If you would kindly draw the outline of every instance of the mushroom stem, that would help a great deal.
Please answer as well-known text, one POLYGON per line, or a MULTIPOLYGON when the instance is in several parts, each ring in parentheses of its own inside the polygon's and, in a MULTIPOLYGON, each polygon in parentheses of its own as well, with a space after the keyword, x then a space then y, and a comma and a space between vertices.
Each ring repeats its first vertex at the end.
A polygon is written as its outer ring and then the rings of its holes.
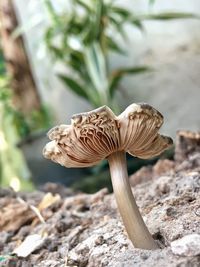
POLYGON ((108 158, 110 169, 112 183, 115 196, 122 219, 129 237, 135 247, 138 248, 152 250, 157 249, 158 247, 147 228, 143 220, 136 203, 132 192, 128 177, 126 159, 126 155, 124 151, 119 151, 111 154, 108 158))

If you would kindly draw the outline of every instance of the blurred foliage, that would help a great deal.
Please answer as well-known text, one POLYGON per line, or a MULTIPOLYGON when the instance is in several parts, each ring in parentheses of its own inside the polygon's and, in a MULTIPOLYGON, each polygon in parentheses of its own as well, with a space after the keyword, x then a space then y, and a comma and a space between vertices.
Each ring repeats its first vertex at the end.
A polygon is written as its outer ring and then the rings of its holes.
POLYGON ((32 184, 30 179, 31 175, 26 165, 26 163, 22 153, 16 145, 24 138, 36 131, 46 129, 50 127, 50 114, 46 107, 42 107, 40 110, 34 111, 27 117, 16 109, 13 103, 12 96, 12 90, 10 86, 10 82, 11 78, 9 78, 6 72, 4 64, 4 60, 2 55, 0 52, 0 186, 12 186, 16 190, 23 189, 30 190, 34 188, 32 184))
POLYGON ((21 117, 15 110, 12 106, 11 101, 11 91, 9 88, 9 81, 5 74, 3 76, 1 73, 0 78, 0 186, 12 186, 16 191, 22 188, 29 190, 33 188, 31 183, 29 179, 30 178, 30 174, 26 165, 22 154, 20 150, 16 147, 16 143, 20 140, 20 137, 18 129, 20 124, 21 126, 21 117))
POLYGON ((42 106, 39 110, 35 110, 28 116, 26 116, 16 109, 13 104, 12 97, 12 91, 10 88, 9 80, 6 76, 6 74, 2 76, 0 74, 0 101, 3 107, 4 112, 4 116, 8 116, 12 117, 12 125, 15 126, 17 134, 20 138, 21 139, 26 137, 32 133, 39 130, 41 131, 45 129, 48 129, 51 125, 51 118, 50 113, 46 107, 42 106))
MULTIPOLYGON (((103 105, 107 105, 117 111, 117 105, 114 98, 116 91, 119 87, 120 82, 125 75, 129 75, 143 73, 152 69, 147 66, 134 66, 115 69, 111 70, 109 64, 109 58, 110 52, 127 55, 127 51, 124 51, 123 46, 127 41, 128 37, 124 26, 129 25, 143 32, 145 20, 164 20, 184 18, 195 18, 193 14, 173 12, 154 14, 139 14, 133 13, 128 9, 118 5, 112 0, 108 1, 104 0, 68 0, 69 7, 61 13, 55 11, 52 0, 44 0, 50 19, 50 24, 46 31, 45 38, 45 42, 54 59, 63 63, 67 68, 66 73, 59 73, 58 75, 65 85, 75 93, 90 102, 94 108, 103 105)), ((151 6, 155 1, 149 0, 151 6)))
POLYGON ((102 105, 108 105, 115 109, 114 96, 120 82, 123 77, 128 74, 135 74, 142 73, 151 69, 146 66, 134 66, 116 69, 112 71, 109 68, 109 53, 112 52, 122 54, 126 53, 113 36, 117 33, 118 37, 124 40, 127 39, 126 33, 123 26, 128 23, 135 27, 141 29, 142 25, 140 21, 132 16, 128 10, 115 6, 113 1, 108 2, 104 1, 92 1, 70 0, 70 7, 61 14, 56 13, 52 5, 50 0, 45 1, 51 22, 46 32, 45 39, 47 47, 55 59, 60 61, 66 65, 68 73, 63 74, 59 73, 58 75, 68 88, 91 103, 93 107, 98 107, 102 105))

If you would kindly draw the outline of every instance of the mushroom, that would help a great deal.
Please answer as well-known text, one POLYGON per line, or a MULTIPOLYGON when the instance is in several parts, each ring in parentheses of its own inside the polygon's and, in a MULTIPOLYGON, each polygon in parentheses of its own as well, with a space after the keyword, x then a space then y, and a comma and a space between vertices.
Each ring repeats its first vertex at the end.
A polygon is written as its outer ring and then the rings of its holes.
POLYGON ((132 104, 126 108, 124 112, 117 116, 106 105, 92 111, 78 114, 72 117, 71 125, 63 125, 57 126, 49 131, 48 136, 52 141, 47 143, 43 151, 44 157, 52 160, 66 167, 88 167, 98 164, 101 160, 106 158, 109 163, 110 171, 114 193, 123 222, 129 237, 133 244, 137 248, 153 250, 159 247, 152 237, 147 228, 143 220, 136 203, 129 183, 126 162, 126 152, 134 156, 145 159, 153 157, 159 154, 171 146, 173 142, 171 138, 158 134, 158 131, 163 122, 163 116, 155 109, 149 105, 143 104, 132 104))

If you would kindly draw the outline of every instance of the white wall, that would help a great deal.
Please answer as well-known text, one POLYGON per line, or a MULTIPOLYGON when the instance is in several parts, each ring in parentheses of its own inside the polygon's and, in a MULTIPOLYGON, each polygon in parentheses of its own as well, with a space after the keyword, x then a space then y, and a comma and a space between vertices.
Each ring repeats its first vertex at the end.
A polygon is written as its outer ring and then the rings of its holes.
MULTIPOLYGON (((141 101, 147 102, 160 110, 164 115, 166 121, 163 127, 163 131, 169 133, 174 136, 177 129, 183 129, 200 130, 200 116, 198 115, 200 111, 200 36, 199 32, 200 26, 200 20, 173 20, 175 21, 145 23, 146 33, 145 37, 138 34, 136 39, 132 34, 131 46, 133 47, 129 61, 130 66, 134 62, 154 66, 155 72, 148 75, 134 77, 130 77, 125 80, 123 85, 126 89, 126 96, 123 102, 128 103, 141 101)), ((183 1, 179 0, 173 1, 162 1, 157 0, 152 11, 157 12, 161 12, 167 9, 168 10, 188 12, 200 14, 200 1, 196 0, 190 1, 183 1)), ((143 4, 148 1, 134 1, 138 3, 138 7, 142 12, 143 4)), ((126 1, 129 5, 131 1, 126 1)))
MULTIPOLYGON (((165 125, 163 131, 174 136, 176 130, 180 128, 200 130, 200 103, 200 36, 199 32, 200 26, 200 20, 174 20, 176 21, 158 22, 145 22, 146 33, 142 34, 137 30, 127 29, 130 37, 130 41, 127 45, 130 53, 128 58, 112 56, 111 61, 112 66, 127 64, 131 65, 136 64, 147 64, 153 66, 155 69, 154 73, 126 78, 122 84, 122 90, 123 94, 119 95, 121 100, 123 95, 123 106, 133 102, 148 102, 160 110, 164 115, 166 119, 165 125)), ((27 41, 27 45, 32 56, 33 66, 40 90, 41 94, 46 102, 52 105, 57 115, 57 121, 63 123, 70 118, 73 113, 82 111, 88 109, 88 105, 83 101, 74 96, 71 92, 65 90, 61 84, 55 76, 54 70, 58 68, 50 59, 44 48, 38 45, 42 39, 44 29, 48 22, 48 20, 41 0, 15 0, 16 5, 22 22, 26 22, 37 13, 38 21, 41 17, 41 23, 26 32, 27 41)), ((157 0, 152 8, 147 5, 148 0, 120 0, 119 3, 127 6, 137 13, 155 12, 170 11, 180 11, 200 14, 200 0, 157 0)), ((57 7, 61 7, 67 1, 61 0, 51 0, 57 7)))

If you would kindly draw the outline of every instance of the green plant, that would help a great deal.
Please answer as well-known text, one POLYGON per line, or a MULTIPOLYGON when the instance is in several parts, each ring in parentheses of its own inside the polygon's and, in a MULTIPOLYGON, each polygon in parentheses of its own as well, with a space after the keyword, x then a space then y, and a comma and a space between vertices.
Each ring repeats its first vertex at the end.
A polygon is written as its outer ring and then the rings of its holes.
POLYGON ((0 170, 0 182, 1 186, 11 186, 18 191, 21 188, 27 189, 31 189, 32 185, 29 179, 30 175, 21 152, 16 146, 16 144, 20 139, 20 134, 18 126, 21 125, 20 130, 24 132, 26 128, 22 119, 14 108, 12 104, 11 97, 11 91, 9 88, 9 80, 5 74, 1 74, 0 77, 0 170))
POLYGON ((15 190, 24 189, 30 190, 34 188, 30 180, 31 175, 28 169, 24 158, 22 153, 18 147, 17 148, 17 143, 35 131, 46 129, 50 127, 50 116, 47 109, 43 107, 38 111, 33 111, 30 116, 26 116, 17 110, 14 105, 12 99, 12 91, 10 88, 10 79, 7 75, 5 71, 3 61, 3 57, 0 63, 0 186, 12 186, 15 190))
MULTIPOLYGON (((115 109, 117 108, 114 97, 122 78, 127 75, 143 73, 152 69, 147 66, 135 66, 119 68, 112 70, 110 69, 109 58, 111 52, 122 54, 126 54, 123 48, 123 43, 127 41, 128 37, 124 27, 129 24, 133 27, 137 27, 142 32, 144 28, 143 22, 146 20, 163 20, 183 18, 191 18, 195 15, 186 13, 176 13, 142 14, 134 14, 129 10, 118 5, 112 0, 108 1, 104 0, 90 0, 86 1, 82 0, 72 0, 68 1, 69 7, 60 14, 56 12, 50 0, 44 0, 47 8, 50 20, 50 24, 46 31, 45 38, 45 42, 53 57, 67 66, 67 73, 58 73, 58 75, 65 85, 75 93, 88 101, 95 107, 103 105, 108 105, 115 109)), ((148 3, 153 4, 154 1, 150 0, 148 3)))
POLYGON ((141 28, 142 26, 139 21, 130 17, 130 13, 126 10, 115 6, 112 2, 108 3, 104 1, 84 1, 74 0, 70 1, 71 7, 62 14, 57 14, 54 10, 50 0, 45 0, 51 19, 51 26, 46 30, 45 40, 48 48, 51 53, 56 59, 61 61, 67 66, 70 73, 58 74, 64 83, 74 92, 87 100, 95 107, 106 104, 113 107, 113 99, 117 86, 124 75, 134 73, 141 73, 150 69, 145 66, 117 69, 112 72, 109 68, 109 52, 125 53, 118 43, 114 39, 110 33, 111 29, 115 32, 119 32, 119 37, 126 38, 126 34, 123 27, 127 22, 137 27, 141 28), (61 41, 55 43, 55 39, 61 41))
POLYGON ((17 110, 13 104, 12 97, 12 91, 10 88, 10 82, 8 78, 5 73, 0 75, 0 185, 5 186, 13 185, 13 187, 23 189, 29 189, 33 188, 33 187, 29 178, 31 177, 30 173, 27 167, 23 156, 20 150, 17 146, 17 143, 21 141, 24 138, 33 133, 50 127, 50 116, 48 110, 43 106, 40 111, 33 111, 30 116, 26 116, 17 110))

